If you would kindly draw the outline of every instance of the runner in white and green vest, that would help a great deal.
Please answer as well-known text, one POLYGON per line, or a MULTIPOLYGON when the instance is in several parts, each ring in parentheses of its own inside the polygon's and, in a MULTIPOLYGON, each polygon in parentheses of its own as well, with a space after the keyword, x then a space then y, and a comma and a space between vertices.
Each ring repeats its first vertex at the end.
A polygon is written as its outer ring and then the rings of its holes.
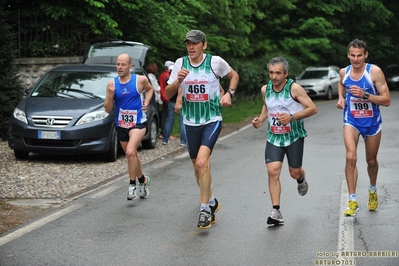
POLYGON ((222 125, 222 107, 226 107, 231 105, 231 100, 238 85, 239 77, 238 75, 225 60, 218 56, 203 53, 207 47, 206 36, 201 30, 192 30, 187 33, 184 41, 188 55, 177 59, 172 70, 165 92, 167 97, 171 97, 177 92, 181 95, 182 101, 182 106, 181 111, 184 122, 187 140, 187 146, 189 154, 193 164, 197 183, 200 189, 200 211, 198 219, 197 227, 201 229, 210 227, 216 220, 215 214, 219 209, 221 205, 213 195, 211 188, 212 181, 212 177, 210 169, 210 158, 212 151, 220 133, 222 125), (220 88, 220 79, 226 76, 230 79, 229 88, 225 93, 221 93, 220 88))
POLYGON ((308 135, 304 127, 303 119, 309 117, 317 112, 316 106, 301 86, 295 83, 292 79, 288 79, 288 62, 282 57, 276 57, 271 59, 267 66, 270 80, 267 85, 264 85, 261 89, 262 96, 265 104, 263 105, 261 114, 253 119, 252 123, 255 128, 260 128, 264 121, 268 120, 267 140, 265 152, 265 161, 268 173, 269 182, 268 182, 272 206, 272 210, 270 215, 267 220, 267 224, 279 224, 284 222, 280 207, 280 200, 281 190, 280 175, 284 158, 286 155, 291 177, 297 181, 298 185, 297 189, 299 194, 304 197, 308 190, 308 184, 305 178, 305 172, 302 167, 304 144, 304 138, 308 135))

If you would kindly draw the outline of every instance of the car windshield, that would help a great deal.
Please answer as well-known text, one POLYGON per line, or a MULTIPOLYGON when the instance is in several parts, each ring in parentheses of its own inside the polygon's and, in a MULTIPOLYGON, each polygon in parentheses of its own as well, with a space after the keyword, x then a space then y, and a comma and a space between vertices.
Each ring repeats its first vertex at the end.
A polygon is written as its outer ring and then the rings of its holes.
POLYGON ((105 99, 107 82, 114 77, 117 73, 107 72, 72 72, 50 71, 40 82, 35 88, 30 97, 51 97, 74 98, 98 98, 105 99))
POLYGON ((90 57, 111 56, 117 56, 123 53, 128 53, 131 57, 135 59, 140 58, 142 53, 143 53, 143 48, 140 46, 135 46, 119 44, 120 45, 100 46, 93 46, 91 47, 87 56, 90 57))
POLYGON ((298 78, 300 79, 326 79, 328 75, 328 70, 306 70, 303 74, 303 75, 298 78))

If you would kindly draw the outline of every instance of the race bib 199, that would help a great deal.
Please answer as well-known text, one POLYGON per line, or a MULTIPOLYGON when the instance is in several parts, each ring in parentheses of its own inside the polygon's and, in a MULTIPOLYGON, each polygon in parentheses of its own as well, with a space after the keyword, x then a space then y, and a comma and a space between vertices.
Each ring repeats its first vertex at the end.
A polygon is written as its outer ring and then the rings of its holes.
POLYGON ((373 113, 372 104, 369 100, 357 98, 355 97, 351 97, 350 100, 350 111, 352 114, 354 118, 366 118, 373 117, 373 113))

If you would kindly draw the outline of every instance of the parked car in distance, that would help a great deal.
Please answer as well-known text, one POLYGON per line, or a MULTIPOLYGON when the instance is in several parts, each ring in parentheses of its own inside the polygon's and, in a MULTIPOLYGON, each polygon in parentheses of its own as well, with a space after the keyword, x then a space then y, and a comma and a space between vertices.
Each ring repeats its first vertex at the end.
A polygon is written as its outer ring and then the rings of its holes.
MULTIPOLYGON (((8 135, 8 143, 10 148, 14 150, 14 154, 17 159, 28 159, 30 152, 37 153, 66 154, 104 154, 104 160, 112 162, 116 160, 119 146, 115 128, 115 110, 108 114, 103 107, 106 91, 107 82, 117 76, 115 65, 101 65, 77 64, 56 67, 47 72, 32 89, 28 90, 26 95, 15 109, 11 118, 8 135)), ((142 141, 143 148, 155 148, 159 121, 158 110, 153 96, 146 112, 149 127, 146 134, 142 141)), ((147 75, 141 68, 133 68, 130 72, 142 75, 147 75)))
POLYGON ((330 100, 334 98, 333 97, 338 95, 338 90, 339 74, 340 68, 336 66, 317 67, 309 66, 297 77, 295 82, 303 87, 306 91, 309 96, 313 98, 320 97, 330 100))
POLYGON ((383 70, 387 84, 390 90, 398 90, 399 88, 399 65, 390 65, 384 69, 383 70))

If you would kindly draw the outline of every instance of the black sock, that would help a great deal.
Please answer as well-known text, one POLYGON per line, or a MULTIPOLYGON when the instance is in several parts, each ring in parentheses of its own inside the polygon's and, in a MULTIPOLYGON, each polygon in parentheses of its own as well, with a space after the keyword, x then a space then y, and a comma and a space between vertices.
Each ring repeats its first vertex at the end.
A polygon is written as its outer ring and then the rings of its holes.
POLYGON ((273 209, 279 210, 280 209, 280 205, 273 205, 273 209))
POLYGON ((145 176, 143 175, 138 179, 140 183, 144 183, 145 181, 145 176))
POLYGON ((303 176, 301 179, 297 179, 297 183, 300 184, 302 184, 305 179, 303 176))
POLYGON ((130 185, 136 185, 136 180, 130 180, 130 185))

